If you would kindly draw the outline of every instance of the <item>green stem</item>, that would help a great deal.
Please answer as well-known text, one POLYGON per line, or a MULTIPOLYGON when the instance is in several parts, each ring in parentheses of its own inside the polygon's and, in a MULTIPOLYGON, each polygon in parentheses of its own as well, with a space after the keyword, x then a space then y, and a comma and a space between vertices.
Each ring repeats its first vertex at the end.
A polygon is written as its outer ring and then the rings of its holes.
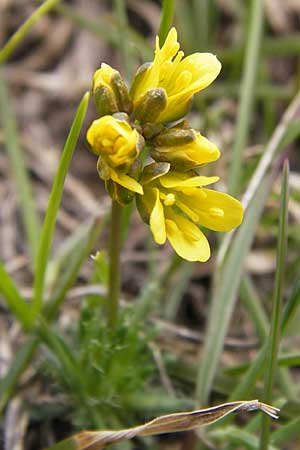
POLYGON ((128 24, 126 10, 126 6, 124 0, 114 0, 114 7, 117 20, 119 44, 120 51, 127 79, 129 80, 132 75, 132 56, 130 50, 130 43, 128 31, 128 24))
MULTIPOLYGON (((272 314, 271 325, 268 347, 268 356, 265 368, 264 393, 264 403, 271 403, 272 399, 272 393, 275 374, 277 363, 277 357, 280 339, 280 335, 281 309, 283 293, 285 269, 285 263, 287 236, 288 216, 289 182, 289 168, 288 161, 286 161, 284 166, 282 179, 281 200, 280 217, 278 241, 277 254, 277 263, 274 298, 274 302, 272 314)), ((267 417, 262 417, 262 433, 260 443, 260 450, 267 450, 269 447, 270 433, 270 422, 267 417)))
POLYGON ((173 21, 174 9, 174 0, 164 0, 162 6, 161 18, 160 22, 159 35, 159 39, 160 47, 162 47, 168 34, 168 33, 173 21))
POLYGON ((36 9, 33 13, 21 26, 11 37, 9 40, 1 50, 0 53, 0 64, 4 63, 12 53, 18 45, 25 37, 31 29, 38 21, 40 18, 56 6, 60 0, 46 0, 40 7, 36 9))
POLYGON ((122 208, 116 201, 112 202, 111 218, 109 242, 109 258, 110 262, 109 269, 109 283, 107 315, 108 315, 108 323, 111 329, 115 328, 118 319, 118 315, 120 291, 120 282, 121 278, 120 273, 120 260, 121 240, 122 226, 121 228, 122 208))
POLYGON ((250 24, 249 32, 247 36, 247 44, 241 89, 241 98, 238 109, 236 131, 229 177, 229 192, 234 195, 238 194, 241 175, 243 152, 247 143, 252 114, 254 95, 254 89, 257 76, 257 69, 259 56, 260 44, 262 40, 263 22, 263 2, 260 0, 252 0, 250 24))

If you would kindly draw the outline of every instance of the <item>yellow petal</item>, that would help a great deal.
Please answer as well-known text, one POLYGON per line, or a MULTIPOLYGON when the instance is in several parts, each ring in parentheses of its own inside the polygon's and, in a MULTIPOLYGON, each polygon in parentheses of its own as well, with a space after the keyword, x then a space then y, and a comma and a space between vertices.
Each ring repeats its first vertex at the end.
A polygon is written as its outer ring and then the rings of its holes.
POLYGON ((135 192, 141 195, 143 195, 143 187, 134 179, 125 174, 119 173, 116 171, 112 169, 110 169, 110 175, 112 180, 117 183, 131 191, 135 192))
POLYGON ((195 195, 185 196, 185 201, 189 207, 197 213, 199 217, 199 221, 198 223, 212 230, 227 232, 240 225, 243 218, 243 206, 238 200, 224 193, 204 188, 193 194, 195 195))
POLYGON ((199 261, 204 262, 208 260, 210 256, 210 246, 205 236, 197 226, 187 219, 176 214, 168 215, 169 218, 166 219, 166 227, 167 237, 177 254, 184 259, 190 261, 199 261))
POLYGON ((153 234, 154 238, 155 241, 159 244, 164 244, 166 240, 166 235, 165 220, 163 206, 160 200, 159 194, 159 190, 158 189, 154 189, 156 198, 153 210, 152 211, 150 217, 150 228, 153 234))
POLYGON ((172 172, 165 175, 160 178, 160 182, 164 187, 169 188, 175 188, 196 187, 200 187, 208 185, 216 182, 220 179, 216 176, 209 177, 203 176, 187 177, 183 177, 181 173, 176 172, 172 172))

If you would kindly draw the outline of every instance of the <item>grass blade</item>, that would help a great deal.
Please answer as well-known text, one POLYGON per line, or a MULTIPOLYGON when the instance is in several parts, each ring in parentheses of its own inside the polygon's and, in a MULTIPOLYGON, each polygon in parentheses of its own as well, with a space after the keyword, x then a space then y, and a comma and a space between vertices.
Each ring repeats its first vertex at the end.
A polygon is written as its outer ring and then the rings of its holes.
POLYGON ((260 44, 262 40, 263 24, 263 10, 264 6, 262 0, 252 0, 249 31, 246 42, 247 46, 245 56, 245 62, 241 87, 241 98, 238 109, 237 116, 237 123, 231 163, 229 178, 229 192, 234 195, 238 194, 242 164, 242 155, 247 143, 250 126, 250 122, 252 115, 254 92, 254 88, 257 75, 257 69, 259 56, 260 44))
POLYGON ((16 121, 10 103, 9 93, 6 86, 3 72, 0 68, 0 111, 4 134, 4 139, 12 173, 20 201, 21 210, 31 261, 34 262, 37 253, 40 230, 40 225, 38 216, 24 160, 24 154, 20 146, 18 139, 18 135, 16 121))
POLYGON ((196 396, 198 403, 202 405, 207 403, 209 395, 217 368, 218 361, 223 348, 224 341, 228 328, 241 278, 243 271, 243 263, 247 255, 253 239, 258 221, 262 212, 266 197, 269 190, 267 180, 263 181, 257 194, 253 200, 247 211, 243 222, 237 232, 230 248, 224 265, 224 269, 221 273, 213 296, 208 325, 206 338, 202 354, 197 381, 196 396))
POLYGON ((2 295, 9 308, 21 323, 25 329, 29 329, 32 323, 30 307, 22 297, 16 287, 13 281, 8 274, 5 269, 1 261, 0 262, 0 292, 2 295))
MULTIPOLYGON (((289 179, 289 167, 288 162, 285 162, 282 179, 280 214, 277 255, 277 264, 275 285, 274 298, 274 305, 272 314, 270 336, 268 346, 268 357, 266 365, 264 389, 264 401, 267 402, 271 400, 272 396, 272 391, 277 361, 277 356, 280 338, 280 321, 284 279, 284 270, 286 250, 288 219, 289 179)), ((262 419, 262 432, 260 444, 260 450, 268 450, 270 431, 270 421, 262 419)))
POLYGON ((170 29, 172 25, 174 12, 174 0, 163 0, 161 16, 160 22, 159 33, 159 38, 160 48, 164 44, 165 40, 170 29))
POLYGON ((130 80, 132 73, 132 61, 129 42, 128 35, 128 23, 127 19, 126 6, 124 0, 114 0, 114 7, 115 13, 117 20, 117 29, 119 49, 122 57, 122 61, 127 79, 130 80))
POLYGON ((20 378, 29 364, 32 358, 38 343, 37 339, 30 339, 18 350, 14 356, 12 363, 8 371, 5 376, 1 379, 0 386, 0 415, 13 394, 18 383, 20 378))
POLYGON ((36 270, 34 282, 34 294, 32 306, 33 314, 39 313, 41 309, 46 267, 48 261, 54 230, 56 219, 66 177, 77 141, 87 109, 89 98, 89 93, 86 93, 83 97, 76 113, 70 132, 66 141, 54 181, 47 208, 46 214, 43 225, 38 253, 36 263, 36 270))
POLYGON ((73 285, 77 277, 79 271, 82 265, 90 253, 103 227, 103 222, 96 219, 89 229, 86 237, 77 243, 70 253, 69 256, 69 264, 56 285, 50 301, 45 308, 45 315, 48 320, 53 320, 58 312, 61 305, 65 298, 68 291, 73 285))
POLYGON ((25 37, 32 28, 38 21, 40 18, 56 6, 60 0, 46 0, 40 7, 36 9, 33 13, 22 25, 11 37, 5 45, 0 51, 0 64, 3 64, 13 52, 17 46, 25 37))
MULTIPOLYGON (((59 308, 65 296, 66 291, 71 287, 78 274, 82 263, 85 259, 86 255, 90 253, 92 247, 98 234, 99 230, 103 226, 96 221, 91 227, 87 237, 84 237, 83 241, 85 246, 79 243, 74 247, 72 253, 73 257, 68 268, 59 281, 53 294, 51 301, 45 307, 43 314, 47 321, 53 320, 56 316, 59 308)), ((18 382, 23 373, 31 361, 35 351, 41 342, 37 339, 32 339, 30 338, 16 355, 12 364, 8 371, 7 375, 0 381, 0 414, 13 393, 18 382)))
POLYGON ((282 449, 282 445, 288 442, 291 443, 293 438, 300 438, 300 417, 297 417, 289 422, 285 425, 281 426, 278 430, 274 431, 271 436, 271 443, 275 445, 280 446, 282 449))

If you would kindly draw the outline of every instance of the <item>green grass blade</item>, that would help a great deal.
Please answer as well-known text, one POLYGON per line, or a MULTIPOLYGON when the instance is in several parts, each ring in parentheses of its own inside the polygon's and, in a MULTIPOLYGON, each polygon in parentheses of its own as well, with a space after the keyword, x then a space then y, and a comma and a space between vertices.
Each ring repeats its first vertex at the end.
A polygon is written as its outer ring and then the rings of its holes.
POLYGON ((40 18, 56 6, 60 0, 47 0, 38 8, 34 12, 11 37, 5 45, 0 51, 0 64, 3 64, 9 57, 18 45, 25 37, 32 28, 38 21, 40 18))
POLYGON ((66 177, 71 161, 87 109, 89 98, 89 93, 86 93, 83 97, 76 113, 70 132, 66 141, 56 174, 51 192, 43 225, 38 253, 35 266, 36 266, 36 270, 34 282, 34 294, 32 306, 33 314, 39 313, 41 309, 45 275, 46 268, 48 261, 54 230, 56 219, 66 177))
MULTIPOLYGON (((237 444, 239 448, 250 450, 259 450, 259 439, 251 433, 245 430, 243 430, 233 426, 227 426, 219 429, 215 429, 210 433, 208 435, 209 438, 213 438, 219 440, 217 441, 223 443, 225 442, 235 444, 237 444)), ((270 446, 268 450, 280 450, 274 446, 270 446)))
POLYGON ((127 19, 126 6, 124 0, 114 0, 114 7, 115 13, 117 20, 117 25, 118 43, 119 49, 122 59, 122 61, 127 79, 130 80, 132 76, 132 61, 128 36, 128 23, 127 19))
MULTIPOLYGON (((277 356, 280 338, 280 325, 281 309, 283 290, 285 266, 286 244, 287 238, 288 216, 289 184, 289 165, 286 161, 283 171, 281 193, 280 216, 277 255, 277 262, 274 297, 274 304, 272 314, 270 335, 268 345, 268 357, 266 365, 264 387, 264 402, 270 404, 272 400, 272 393, 277 361, 277 356)), ((260 450, 268 450, 270 432, 270 421, 265 415, 262 419, 262 432, 260 444, 260 450)))
POLYGON ((159 38, 160 48, 164 44, 165 40, 170 29, 172 25, 174 12, 174 0, 163 0, 161 16, 160 22, 159 33, 159 38))
MULTIPOLYGON (((63 300, 67 291, 72 285, 76 278, 80 269, 82 263, 90 252, 95 240, 102 226, 97 220, 91 227, 87 236, 73 247, 72 252, 73 257, 67 270, 59 281, 54 292, 49 304, 45 305, 45 309, 43 311, 43 316, 50 321, 54 319, 63 300)), ((21 349, 17 354, 7 374, 0 383, 0 414, 13 393, 18 382, 23 373, 31 361, 35 351, 40 342, 38 339, 30 339, 21 349)))
POLYGON ((240 294, 243 302, 252 319, 254 326, 255 326, 261 342, 264 342, 268 334, 268 330, 269 326, 267 314, 263 308, 262 303, 255 288, 251 279, 248 275, 245 275, 241 283, 241 290, 240 294))
POLYGON ((87 235, 77 243, 69 254, 69 262, 68 266, 57 283, 48 305, 45 308, 44 314, 48 320, 53 320, 65 298, 68 291, 73 285, 75 282, 81 267, 84 262, 89 255, 103 227, 103 221, 95 220, 88 231, 87 235))
POLYGON ((24 372, 31 360, 36 349, 38 345, 38 341, 35 339, 30 339, 18 350, 14 356, 12 363, 8 371, 5 376, 1 379, 0 384, 0 415, 13 394, 21 376, 24 372))
POLYGON ((271 438, 271 443, 277 446, 280 446, 280 448, 283 448, 282 445, 288 443, 292 443, 293 438, 297 438, 300 439, 300 417, 297 417, 281 427, 272 433, 271 438))
POLYGON ((197 402, 201 405, 206 405, 217 368, 219 358, 223 348, 225 338, 228 328, 235 302, 243 270, 243 264, 250 248, 268 191, 267 179, 263 181, 258 192, 246 212, 244 220, 237 232, 230 248, 216 288, 213 297, 208 322, 206 338, 201 358, 201 362, 198 375, 196 392, 197 402))
MULTIPOLYGON (((116 23, 110 23, 107 19, 97 15, 97 20, 92 20, 89 18, 76 11, 76 8, 69 6, 66 4, 59 4, 56 8, 58 13, 66 17, 77 26, 85 29, 104 39, 108 43, 118 49, 119 42, 116 23)), ((148 60, 153 60, 153 50, 144 37, 129 27, 128 32, 132 46, 127 46, 131 54, 136 53, 142 56, 143 59, 148 60)))
POLYGON ((241 85, 241 98, 238 109, 237 116, 237 123, 235 137, 232 154, 231 164, 229 178, 229 192, 234 195, 238 194, 242 165, 242 158, 243 152, 246 146, 250 127, 250 123, 252 115, 255 81, 256 83, 260 46, 262 40, 263 28, 263 10, 264 6, 262 0, 252 0, 249 32, 247 38, 247 43, 243 75, 241 85))
POLYGON ((5 145, 7 152, 13 177, 16 186, 16 190, 20 201, 21 210, 31 261, 34 262, 37 253, 40 230, 40 225, 35 203, 33 197, 29 179, 24 160, 24 154, 19 143, 16 121, 12 109, 8 90, 5 81, 3 72, 0 67, 0 112, 3 128, 5 145))
POLYGON ((6 271, 1 261, 0 262, 0 292, 9 308, 25 329, 29 329, 32 323, 30 307, 29 306, 20 294, 15 285, 13 281, 6 271))

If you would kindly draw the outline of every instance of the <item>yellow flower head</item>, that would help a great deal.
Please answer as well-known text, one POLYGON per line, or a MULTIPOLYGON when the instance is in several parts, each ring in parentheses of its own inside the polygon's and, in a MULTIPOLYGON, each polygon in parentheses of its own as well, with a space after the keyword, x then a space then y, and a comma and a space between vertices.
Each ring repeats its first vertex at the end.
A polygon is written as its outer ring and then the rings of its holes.
POLYGON ((180 46, 177 40, 177 32, 174 27, 170 31, 162 48, 159 47, 159 40, 157 36, 156 41, 155 57, 151 64, 146 64, 139 69, 137 73, 130 92, 135 107, 141 98, 151 89, 160 88, 165 90, 167 98, 167 105, 154 122, 165 123, 179 119, 187 113, 190 101, 195 93, 205 88, 213 82, 218 75, 221 69, 221 64, 213 54, 209 53, 195 53, 184 58, 184 53, 179 50, 180 46))
POLYGON ((135 129, 132 129, 128 122, 124 120, 120 120, 112 116, 108 115, 94 121, 88 130, 87 135, 87 139, 93 152, 99 156, 98 165, 98 170, 100 177, 106 181, 110 179, 124 187, 134 192, 141 194, 143 193, 143 188, 136 180, 127 175, 131 165, 137 157, 143 145, 143 139, 135 129))
POLYGON ((165 132, 159 134, 154 140, 151 155, 154 160, 158 162, 168 162, 174 168, 183 171, 191 170, 200 166, 217 160, 220 156, 220 152, 215 144, 214 144, 198 132, 192 129, 181 129, 177 127, 167 129, 165 132))
POLYGON ((189 261, 207 261, 210 256, 210 248, 206 237, 197 225, 201 225, 209 229, 217 231, 229 231, 241 224, 243 216, 243 208, 240 202, 227 194, 208 189, 203 187, 218 181, 218 177, 193 176, 173 171, 166 173, 168 166, 161 163, 162 170, 153 170, 153 176, 143 176, 141 182, 144 186, 144 196, 137 196, 137 205, 143 219, 149 224, 155 241, 159 244, 164 244, 167 238, 179 256, 189 261))

